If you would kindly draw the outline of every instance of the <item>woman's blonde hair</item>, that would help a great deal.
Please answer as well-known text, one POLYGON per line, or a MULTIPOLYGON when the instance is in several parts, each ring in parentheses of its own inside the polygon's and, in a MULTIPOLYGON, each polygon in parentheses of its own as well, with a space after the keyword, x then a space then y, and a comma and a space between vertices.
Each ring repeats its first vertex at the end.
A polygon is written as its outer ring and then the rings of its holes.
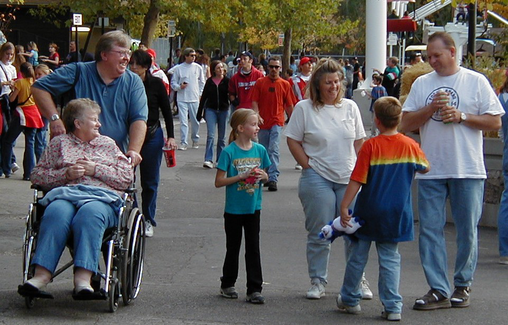
POLYGON ((312 75, 308 84, 307 85, 307 90, 314 107, 319 108, 325 105, 323 101, 322 95, 320 92, 320 81, 324 78, 326 74, 330 74, 337 73, 338 77, 341 82, 341 87, 338 95, 334 102, 334 104, 340 103, 342 99, 345 92, 345 84, 344 79, 343 70, 339 63, 335 60, 331 58, 321 58, 313 70, 312 75))
POLYGON ((43 72, 43 74, 47 75, 53 72, 53 70, 49 68, 46 64, 39 64, 34 68, 34 72, 35 71, 39 70, 43 72))
POLYGON ((233 142, 237 139, 238 135, 237 131, 239 126, 242 125, 246 124, 249 117, 252 116, 258 116, 259 119, 259 114, 252 109, 240 108, 235 110, 231 117, 230 121, 230 125, 232 129, 229 138, 229 143, 233 142))

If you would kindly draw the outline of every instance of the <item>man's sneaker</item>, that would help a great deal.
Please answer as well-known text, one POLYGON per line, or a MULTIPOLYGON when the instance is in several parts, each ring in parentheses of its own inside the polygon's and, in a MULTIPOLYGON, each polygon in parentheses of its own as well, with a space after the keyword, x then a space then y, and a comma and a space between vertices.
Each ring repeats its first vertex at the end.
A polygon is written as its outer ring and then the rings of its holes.
POLYGON ((399 313, 390 313, 386 311, 383 311, 381 315, 381 317, 389 321, 400 321, 401 319, 401 314, 399 313))
POLYGON ((227 288, 221 288, 220 291, 221 296, 222 296, 229 299, 236 299, 238 298, 238 294, 235 288, 236 287, 229 287, 227 288))
POLYGON ((339 310, 350 314, 357 314, 361 312, 361 307, 358 303, 356 306, 348 306, 342 303, 341 295, 339 294, 336 299, 337 306, 339 310))
POLYGON ((11 173, 13 174, 20 169, 19 165, 18 164, 14 162, 15 163, 12 163, 11 169, 11 173))
POLYGON ((204 169, 205 168, 212 169, 214 168, 214 165, 212 161, 205 161, 203 164, 204 169))
POLYGON ((454 291, 450 299, 452 307, 458 308, 462 308, 467 307, 470 305, 470 299, 469 301, 471 289, 469 287, 463 286, 457 286, 454 291))
POLYGON ((193 140, 192 147, 194 149, 198 149, 199 147, 199 146, 198 142, 194 142, 193 140))
POLYGON ((427 294, 420 298, 416 299, 413 309, 418 310, 431 310, 440 309, 451 308, 451 304, 450 299, 444 296, 437 290, 431 289, 427 294))
POLYGON ((499 264, 508 265, 508 256, 501 256, 499 259, 499 264))
POLYGON ((187 150, 187 145, 185 144, 181 144, 178 148, 178 150, 185 151, 187 150))
POLYGON ((270 181, 268 186, 268 191, 276 191, 278 190, 277 186, 277 182, 273 181, 270 181))
POLYGON ((319 299, 323 296, 325 296, 325 288, 323 284, 319 282, 320 283, 313 283, 311 287, 308 291, 306 295, 306 298, 309 299, 319 299))
POLYGON ((302 170, 303 169, 301 165, 297 163, 295 166, 295 170, 302 170))
POLYGON ((265 303, 265 299, 261 294, 260 292, 254 292, 251 294, 247 295, 246 300, 247 302, 255 304, 263 304, 265 303))
POLYGON ((153 226, 148 220, 145 224, 145 237, 153 237, 154 233, 153 226))
POLYGON ((365 275, 364 273, 362 276, 362 279, 360 285, 361 289, 362 299, 366 300, 370 300, 373 299, 373 294, 369 287, 369 282, 366 280, 365 275))

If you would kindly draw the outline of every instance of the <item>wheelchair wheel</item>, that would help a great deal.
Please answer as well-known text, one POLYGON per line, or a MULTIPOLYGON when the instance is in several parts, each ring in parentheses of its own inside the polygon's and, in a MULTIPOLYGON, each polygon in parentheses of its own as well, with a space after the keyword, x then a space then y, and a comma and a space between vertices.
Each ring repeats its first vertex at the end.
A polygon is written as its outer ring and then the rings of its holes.
MULTIPOLYGON (((30 204, 28 213, 26 219, 26 228, 25 233, 23 236, 23 261, 22 270, 23 274, 22 279, 22 283, 24 283, 28 280, 34 276, 34 268, 31 264, 32 259, 35 252, 36 242, 36 235, 34 227, 36 214, 36 204, 30 204)), ((28 309, 33 308, 35 304, 35 297, 25 297, 25 304, 28 309)))
POLYGON ((136 207, 131 212, 127 224, 127 235, 125 245, 125 249, 122 264, 122 270, 121 274, 122 280, 121 284, 122 298, 125 305, 130 304, 137 296, 139 292, 142 279, 144 260, 145 238, 145 222, 144 217, 136 207))
POLYGON ((119 305, 120 291, 118 280, 118 273, 115 269, 115 271, 113 271, 112 276, 110 280, 110 285, 108 301, 109 307, 109 311, 113 313, 114 312, 116 311, 119 305))

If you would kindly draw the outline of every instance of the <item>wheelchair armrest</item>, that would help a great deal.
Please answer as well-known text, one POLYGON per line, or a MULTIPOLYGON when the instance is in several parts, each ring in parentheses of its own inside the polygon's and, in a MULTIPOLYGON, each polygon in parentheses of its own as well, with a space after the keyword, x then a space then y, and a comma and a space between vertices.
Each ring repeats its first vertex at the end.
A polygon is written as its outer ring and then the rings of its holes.
POLYGON ((36 184, 32 184, 30 188, 33 189, 40 191, 44 190, 43 189, 42 186, 36 184))
POLYGON ((125 193, 130 194, 137 193, 137 189, 133 186, 130 187, 125 190, 125 193))

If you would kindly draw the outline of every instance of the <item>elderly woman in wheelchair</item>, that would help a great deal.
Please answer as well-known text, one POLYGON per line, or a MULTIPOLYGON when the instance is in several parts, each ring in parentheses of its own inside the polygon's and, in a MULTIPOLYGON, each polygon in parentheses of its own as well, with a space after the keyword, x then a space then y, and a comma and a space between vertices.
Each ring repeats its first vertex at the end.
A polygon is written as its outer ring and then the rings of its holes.
POLYGON ((74 258, 74 298, 82 299, 93 294, 94 290, 91 285, 91 278, 98 270, 103 234, 107 228, 115 227, 118 222, 118 212, 123 203, 122 198, 123 193, 133 183, 133 168, 128 159, 120 150, 112 139, 99 133, 100 123, 98 117, 101 110, 98 104, 88 99, 77 99, 70 102, 65 109, 63 119, 67 134, 53 138, 41 159, 30 175, 32 183, 43 188, 47 193, 39 202, 42 206, 46 206, 40 225, 35 252, 30 264, 35 265, 34 276, 18 287, 18 293, 25 297, 54 298, 51 294, 45 291, 46 286, 51 280, 71 234, 73 239, 71 244, 74 258))

